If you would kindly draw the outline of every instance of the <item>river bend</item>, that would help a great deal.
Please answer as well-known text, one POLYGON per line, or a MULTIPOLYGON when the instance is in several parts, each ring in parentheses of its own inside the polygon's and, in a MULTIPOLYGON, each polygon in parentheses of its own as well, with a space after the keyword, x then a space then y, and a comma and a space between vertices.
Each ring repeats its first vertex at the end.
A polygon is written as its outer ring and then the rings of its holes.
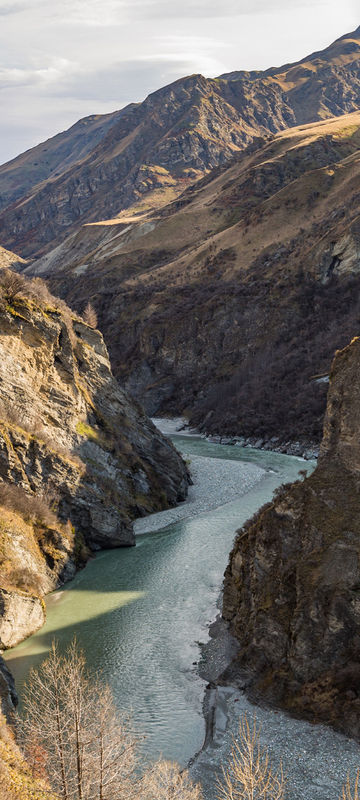
POLYGON ((270 498, 276 486, 297 478, 300 468, 314 468, 300 459, 284 455, 238 447, 211 444, 199 437, 174 435, 172 440, 187 459, 193 459, 195 482, 188 501, 174 510, 166 511, 137 522, 139 535, 136 548, 100 552, 67 586, 47 597, 47 623, 39 632, 6 654, 6 660, 14 675, 19 693, 31 666, 40 664, 55 637, 62 650, 75 636, 85 652, 89 667, 96 672, 101 670, 105 680, 110 683, 120 710, 132 710, 136 726, 145 735, 144 756, 152 760, 161 754, 185 765, 202 744, 204 735, 203 700, 205 684, 196 673, 200 653, 199 645, 208 639, 208 626, 217 613, 223 577, 236 529, 270 498))

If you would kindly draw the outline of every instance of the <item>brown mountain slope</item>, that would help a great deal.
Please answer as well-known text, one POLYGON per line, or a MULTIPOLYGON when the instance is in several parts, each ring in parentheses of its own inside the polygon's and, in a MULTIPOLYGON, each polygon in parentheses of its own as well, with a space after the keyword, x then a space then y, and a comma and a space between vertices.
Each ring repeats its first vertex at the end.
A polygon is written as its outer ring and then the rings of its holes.
POLYGON ((0 268, 7 268, 24 269, 26 265, 26 261, 14 253, 9 251, 2 247, 0 247, 0 268))
POLYGON ((28 269, 48 275, 55 290, 82 310, 89 297, 96 306, 116 375, 151 413, 189 413, 192 421, 212 431, 261 436, 320 438, 327 385, 312 378, 328 372, 333 352, 359 330, 360 225, 359 221, 360 117, 359 113, 282 133, 254 152, 246 152, 231 166, 203 179, 160 213, 141 219, 87 226, 28 269))
POLYGON ((6 207, 21 197, 32 191, 33 187, 50 178, 58 177, 87 155, 107 133, 111 126, 115 124, 123 112, 117 111, 112 114, 102 115, 93 115, 80 120, 68 130, 55 136, 18 156, 0 167, 0 209, 6 207))
POLYGON ((254 694, 308 718, 332 724, 349 735, 360 737, 360 576, 359 563, 360 505, 359 482, 360 456, 359 446, 360 418, 360 339, 355 339, 347 348, 337 354, 332 369, 324 435, 318 467, 308 479, 280 488, 273 501, 257 513, 237 535, 225 578, 223 613, 240 643, 239 657, 229 670, 233 681, 235 675, 254 694))
MULTIPOLYGON (((96 133, 101 137, 92 149, 85 147, 85 152, 79 153, 79 140, 75 146, 75 159, 64 172, 66 160, 57 165, 58 153, 54 140, 22 156, 0 169, 0 192, 6 205, 0 216, 0 241, 26 256, 43 251, 60 240, 81 222, 113 217, 122 210, 149 195, 146 204, 161 205, 206 171, 224 163, 255 139, 300 124, 357 110, 359 103, 360 75, 360 29, 343 37, 321 53, 316 53, 299 63, 261 73, 236 73, 211 80, 195 75, 179 80, 149 96, 144 102, 124 109, 103 135, 101 119, 96 133), (44 168, 44 149, 51 153, 51 163, 44 168), (31 185, 31 171, 41 155, 41 169, 36 167, 31 185), (12 187, 16 178, 20 187, 14 195, 12 187), (46 173, 54 160, 55 166, 49 177, 46 173)), ((60 151, 67 136, 67 147, 71 141, 70 132, 60 136, 60 151)))

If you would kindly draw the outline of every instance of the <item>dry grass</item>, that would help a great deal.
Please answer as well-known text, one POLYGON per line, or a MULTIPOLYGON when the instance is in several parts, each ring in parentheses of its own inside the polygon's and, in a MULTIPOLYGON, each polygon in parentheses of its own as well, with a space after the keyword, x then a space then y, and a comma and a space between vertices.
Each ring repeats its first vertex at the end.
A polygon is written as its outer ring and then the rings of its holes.
POLYGON ((48 305, 62 312, 75 316, 65 302, 51 293, 45 281, 38 277, 33 278, 29 278, 8 268, 4 268, 0 270, 0 290, 2 298, 9 303, 20 297, 30 299, 40 305, 48 305))
POLYGON ((18 747, 9 725, 7 725, 4 717, 0 710, 0 800, 59 800, 50 790, 45 780, 34 778, 28 765, 18 747))
POLYGON ((0 270, 0 310, 10 306, 15 302, 21 300, 30 300, 35 305, 47 310, 58 312, 63 318, 71 342, 74 347, 76 340, 76 335, 73 328, 73 319, 81 320, 78 314, 70 309, 65 301, 53 295, 50 291, 45 281, 38 277, 30 278, 15 272, 8 268, 4 268, 0 270))

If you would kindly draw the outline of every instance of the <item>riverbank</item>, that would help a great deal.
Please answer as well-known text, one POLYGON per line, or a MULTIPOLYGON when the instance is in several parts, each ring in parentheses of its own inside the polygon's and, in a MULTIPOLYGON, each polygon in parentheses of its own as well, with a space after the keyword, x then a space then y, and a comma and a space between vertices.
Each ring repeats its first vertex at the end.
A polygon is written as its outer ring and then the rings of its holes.
POLYGON ((302 458, 306 460, 316 460, 319 455, 320 444, 311 440, 295 441, 282 441, 277 437, 263 437, 253 436, 247 437, 239 435, 234 436, 209 433, 188 427, 188 420, 184 417, 177 417, 172 419, 153 418, 153 422, 165 435, 169 436, 180 434, 183 436, 200 436, 205 439, 210 443, 228 446, 238 446, 246 448, 250 447, 254 449, 266 452, 271 452, 293 456, 302 458))
POLYGON ((261 745, 268 750, 270 760, 275 770, 282 764, 287 786, 286 796, 292 800, 338 800, 348 772, 352 782, 360 765, 360 747, 356 741, 334 731, 330 728, 294 718, 282 711, 262 705, 256 705, 247 698, 244 690, 231 684, 224 685, 222 674, 237 652, 237 643, 228 632, 226 624, 219 617, 210 628, 210 640, 202 647, 202 655, 199 665, 199 675, 208 682, 204 700, 204 712, 206 723, 206 734, 203 748, 195 758, 190 768, 191 776, 203 785, 205 800, 213 800, 216 780, 221 776, 221 765, 226 763, 230 755, 232 740, 237 734, 239 717, 246 715, 250 723, 256 722, 257 727, 261 729, 260 737, 261 745))
POLYGON ((20 697, 31 667, 40 665, 55 638, 63 653, 75 635, 84 652, 90 670, 101 671, 112 689, 119 710, 128 713, 132 708, 134 725, 145 737, 143 745, 144 762, 156 760, 160 754, 185 766, 203 744, 205 729, 203 705, 205 682, 197 673, 201 642, 207 642, 209 626, 218 613, 217 602, 236 529, 272 496, 274 489, 282 483, 296 479, 304 463, 298 459, 236 447, 219 447, 195 436, 177 436, 172 439, 184 458, 192 460, 199 456, 207 474, 210 459, 214 476, 221 475, 220 492, 232 481, 237 490, 236 498, 219 506, 217 497, 216 508, 191 516, 185 504, 186 518, 169 523, 166 510, 159 516, 157 530, 137 537, 137 547, 101 552, 64 589, 47 598, 47 623, 39 632, 5 655, 5 659, 15 678, 20 697), (245 475, 261 477, 252 488, 244 492, 245 475))

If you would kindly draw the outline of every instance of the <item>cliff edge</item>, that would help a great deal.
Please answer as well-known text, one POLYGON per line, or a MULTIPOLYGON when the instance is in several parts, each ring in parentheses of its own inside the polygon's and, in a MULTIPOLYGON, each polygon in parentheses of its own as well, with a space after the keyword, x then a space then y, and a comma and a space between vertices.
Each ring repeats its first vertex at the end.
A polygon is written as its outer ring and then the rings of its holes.
POLYGON ((265 699, 298 715, 330 724, 349 735, 360 738, 360 439, 360 339, 356 338, 343 350, 338 352, 333 363, 322 446, 318 466, 310 477, 279 489, 272 502, 264 507, 238 532, 225 577, 223 615, 240 644, 239 656, 229 669, 232 679, 240 679, 252 697, 265 699))
POLYGON ((135 518, 173 505, 186 497, 189 479, 186 466, 173 446, 153 425, 136 402, 132 402, 119 387, 111 372, 107 351, 100 333, 88 325, 48 292, 42 281, 29 281, 7 270, 0 272, 0 648, 12 647, 44 623, 43 595, 70 578, 86 561, 91 550, 135 544, 132 522, 135 518))

